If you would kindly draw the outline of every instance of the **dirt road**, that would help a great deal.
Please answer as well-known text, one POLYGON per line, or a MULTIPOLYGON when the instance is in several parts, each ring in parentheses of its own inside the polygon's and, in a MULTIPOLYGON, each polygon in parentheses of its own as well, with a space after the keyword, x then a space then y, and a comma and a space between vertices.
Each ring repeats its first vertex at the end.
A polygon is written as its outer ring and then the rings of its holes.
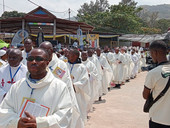
POLYGON ((122 86, 121 89, 112 89, 107 95, 103 96, 103 101, 95 103, 93 106, 96 109, 91 113, 89 113, 90 118, 85 126, 85 128, 148 128, 148 121, 149 119, 148 114, 143 113, 142 108, 143 108, 144 100, 142 96, 142 94, 144 82, 147 72, 143 72, 139 74, 138 74, 137 78, 134 79, 122 86))

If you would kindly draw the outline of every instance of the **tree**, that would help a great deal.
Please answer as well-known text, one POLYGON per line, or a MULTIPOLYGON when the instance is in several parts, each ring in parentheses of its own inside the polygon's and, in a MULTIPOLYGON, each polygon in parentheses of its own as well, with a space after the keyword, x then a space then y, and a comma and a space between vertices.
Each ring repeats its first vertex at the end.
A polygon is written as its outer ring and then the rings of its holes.
POLYGON ((160 28, 162 33, 166 33, 167 32, 169 27, 170 27, 170 20, 168 19, 161 19, 157 21, 156 26, 159 30, 160 28))
POLYGON ((138 3, 132 0, 121 0, 120 4, 129 5, 127 6, 132 6, 136 7, 137 4, 138 3))
POLYGON ((9 11, 11 12, 5 11, 1 16, 1 18, 6 19, 4 18, 15 17, 21 17, 25 15, 25 13, 16 11, 9 11))
POLYGON ((96 0, 95 4, 93 1, 90 1, 90 4, 86 3, 84 3, 78 11, 78 18, 82 18, 80 17, 83 16, 87 14, 92 15, 98 12, 103 12, 107 10, 109 6, 108 0, 96 0))
POLYGON ((91 2, 89 5, 86 3, 82 6, 81 5, 81 9, 79 9, 79 12, 77 16, 79 21, 84 22, 91 25, 95 27, 95 31, 107 32, 120 33, 135 33, 144 32, 140 30, 143 24, 143 23, 138 14, 142 9, 143 8, 137 7, 136 8, 137 3, 131 0, 121 0, 123 1, 118 4, 120 5, 112 5, 108 7, 109 6, 102 6, 103 8, 101 9, 100 10, 99 5, 97 10, 95 5, 98 5, 96 0, 96 3, 91 2), (95 11, 98 10, 100 11, 95 11))
POLYGON ((110 29, 114 30, 115 32, 122 33, 137 33, 139 31, 141 24, 140 19, 137 15, 137 13, 142 9, 140 8, 136 8, 135 6, 131 6, 121 3, 118 5, 112 5, 110 8, 109 16, 110 18, 106 20, 107 25, 105 26, 110 26, 110 29))

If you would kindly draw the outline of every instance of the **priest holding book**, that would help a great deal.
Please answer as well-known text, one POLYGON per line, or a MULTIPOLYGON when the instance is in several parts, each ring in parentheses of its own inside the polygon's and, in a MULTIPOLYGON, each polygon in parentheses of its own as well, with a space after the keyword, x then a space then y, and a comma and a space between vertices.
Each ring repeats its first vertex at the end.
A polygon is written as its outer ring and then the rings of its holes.
POLYGON ((58 79, 54 77, 50 70, 47 67, 49 62, 48 59, 48 53, 42 49, 38 48, 32 50, 31 51, 28 55, 27 60, 27 64, 28 70, 26 78, 24 78, 18 81, 14 84, 13 85, 0 105, 0 127, 3 128, 8 128, 6 127, 15 128, 67 128, 69 125, 71 120, 72 112, 72 103, 70 95, 67 87, 65 83, 58 79), (37 104, 46 108, 49 110, 46 116, 35 116, 27 111, 23 111, 26 116, 27 117, 18 117, 20 116, 22 111, 22 107, 25 103, 25 100, 36 104, 34 105, 37 106, 37 104))

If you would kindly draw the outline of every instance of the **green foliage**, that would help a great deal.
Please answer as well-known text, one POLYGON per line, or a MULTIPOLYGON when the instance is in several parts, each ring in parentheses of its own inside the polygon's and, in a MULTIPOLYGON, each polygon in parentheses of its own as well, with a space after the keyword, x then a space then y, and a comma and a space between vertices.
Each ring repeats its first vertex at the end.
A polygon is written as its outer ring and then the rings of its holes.
MULTIPOLYGON (((139 30, 141 25, 141 19, 136 14, 142 10, 142 8, 138 8, 136 7, 136 3, 119 3, 119 5, 112 5, 108 8, 103 8, 103 10, 97 11, 93 11, 93 14, 91 10, 96 10, 96 3, 92 4, 92 0, 89 6, 86 2, 83 6, 80 6, 84 8, 83 9, 79 9, 82 11, 81 14, 79 10, 79 12, 77 16, 79 20, 80 21, 85 22, 93 26, 94 26, 96 31, 108 32, 121 33, 138 33, 139 30), (85 8, 86 5, 86 10, 85 8), (94 9, 91 8, 93 8, 94 6, 94 9), (90 7, 90 10, 87 9, 89 9, 90 7)), ((105 5, 104 7, 106 7, 105 5)))
POLYGON ((161 29, 161 31, 162 33, 166 33, 167 32, 169 27, 170 27, 170 20, 168 19, 161 19, 157 21, 156 26, 157 28, 161 29))
POLYGON ((25 15, 26 14, 21 12, 15 11, 9 11, 11 12, 6 11, 2 14, 1 18, 3 19, 11 17, 21 17, 25 15))

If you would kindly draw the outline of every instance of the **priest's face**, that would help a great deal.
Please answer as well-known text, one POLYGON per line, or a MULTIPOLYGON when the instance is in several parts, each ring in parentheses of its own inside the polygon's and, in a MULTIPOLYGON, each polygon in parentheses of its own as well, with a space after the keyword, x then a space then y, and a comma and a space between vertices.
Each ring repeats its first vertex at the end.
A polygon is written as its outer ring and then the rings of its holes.
POLYGON ((91 57, 92 57, 93 53, 92 50, 88 50, 88 56, 91 57))
POLYGON ((82 61, 86 61, 88 57, 87 52, 82 52, 81 57, 82 57, 82 61))
POLYGON ((46 69, 48 65, 49 61, 48 60, 48 52, 47 54, 44 50, 40 49, 34 49, 28 54, 27 63, 28 70, 30 73, 32 78, 37 79, 41 77, 42 75, 43 77, 45 73, 46 75, 47 70, 46 69))
POLYGON ((22 61, 22 52, 18 49, 11 49, 8 54, 8 62, 11 67, 15 67, 19 66, 21 61, 22 61))
POLYGON ((96 50, 97 56, 100 56, 101 52, 101 50, 99 49, 96 50))
POLYGON ((119 53, 119 49, 115 49, 115 53, 118 54, 119 53))
POLYGON ((24 42, 24 47, 27 52, 29 52, 32 48, 32 44, 33 46, 32 40, 28 39, 24 42))
POLYGON ((71 50, 69 51, 68 60, 72 63, 76 62, 76 61, 78 58, 78 56, 74 54, 74 52, 75 51, 71 50))

